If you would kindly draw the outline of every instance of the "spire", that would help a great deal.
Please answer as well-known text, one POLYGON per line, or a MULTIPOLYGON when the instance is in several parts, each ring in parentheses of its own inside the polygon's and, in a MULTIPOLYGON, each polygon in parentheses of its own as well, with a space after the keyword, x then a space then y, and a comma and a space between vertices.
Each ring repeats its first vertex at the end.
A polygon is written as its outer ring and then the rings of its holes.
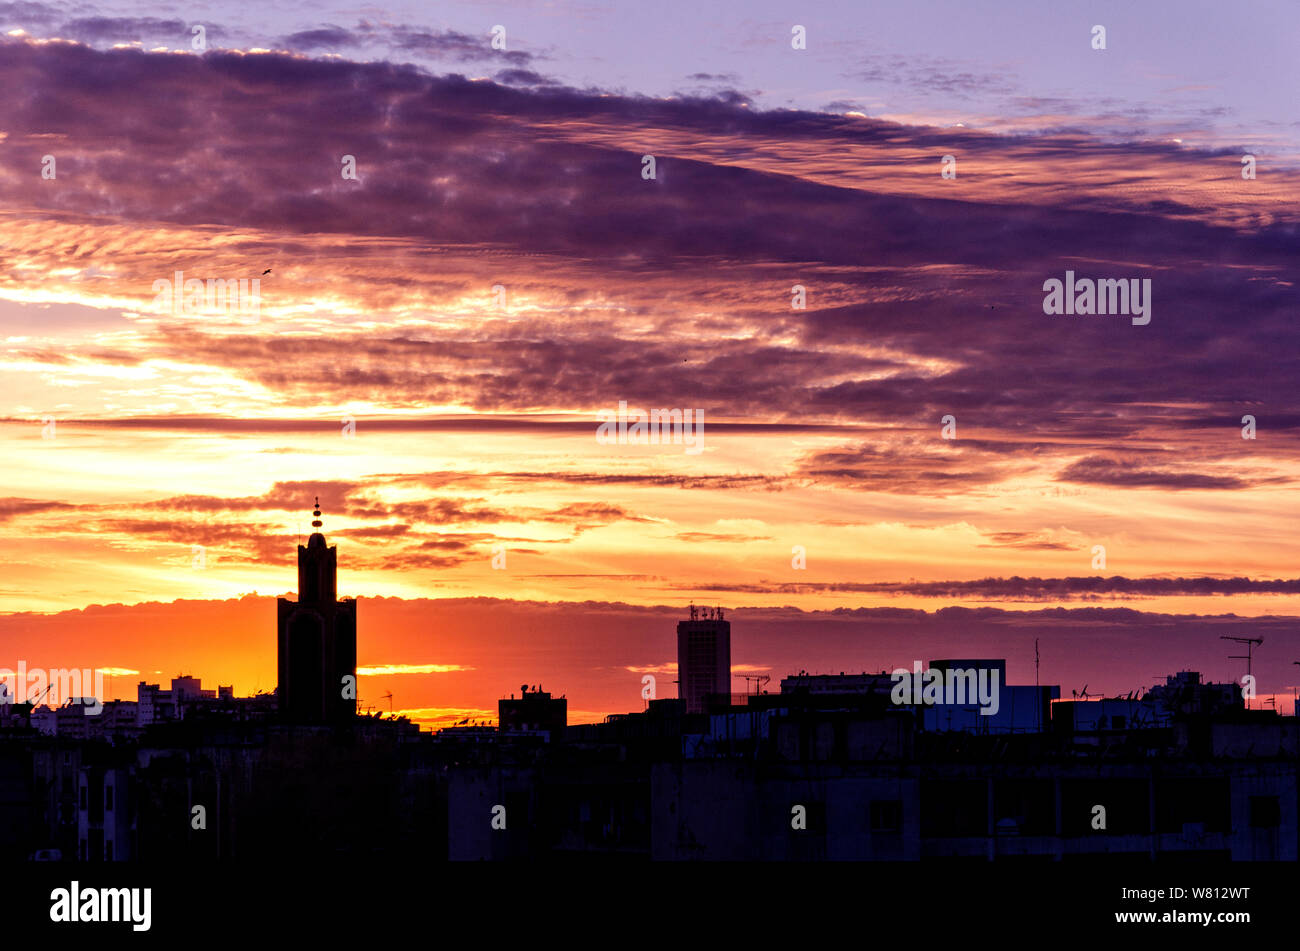
POLYGON ((333 601, 335 597, 335 560, 334 549, 330 549, 322 532, 321 510, 318 496, 313 511, 312 532, 305 547, 299 546, 299 585, 300 601, 306 602, 323 601, 333 601))
POLYGON ((312 513, 314 517, 311 523, 313 531, 308 540, 307 547, 309 549, 326 548, 326 541, 322 531, 321 511, 318 495, 315 499, 315 505, 312 513))

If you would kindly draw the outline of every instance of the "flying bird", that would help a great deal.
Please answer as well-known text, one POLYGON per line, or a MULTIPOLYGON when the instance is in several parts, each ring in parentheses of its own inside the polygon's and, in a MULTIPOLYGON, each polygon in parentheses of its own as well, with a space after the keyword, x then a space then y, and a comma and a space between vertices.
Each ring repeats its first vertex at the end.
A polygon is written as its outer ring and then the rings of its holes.
POLYGON ((273 269, 269 268, 262 272, 262 276, 264 276, 270 273, 273 269))

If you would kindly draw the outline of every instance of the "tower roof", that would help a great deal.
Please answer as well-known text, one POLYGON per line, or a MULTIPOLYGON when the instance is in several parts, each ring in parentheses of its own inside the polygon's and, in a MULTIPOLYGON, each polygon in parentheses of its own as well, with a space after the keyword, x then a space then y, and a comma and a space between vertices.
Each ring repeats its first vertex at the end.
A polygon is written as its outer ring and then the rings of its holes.
POLYGON ((325 547, 326 543, 325 537, 319 530, 322 526, 319 497, 316 497, 313 513, 314 518, 311 524, 313 528, 317 530, 308 539, 308 548, 325 547))

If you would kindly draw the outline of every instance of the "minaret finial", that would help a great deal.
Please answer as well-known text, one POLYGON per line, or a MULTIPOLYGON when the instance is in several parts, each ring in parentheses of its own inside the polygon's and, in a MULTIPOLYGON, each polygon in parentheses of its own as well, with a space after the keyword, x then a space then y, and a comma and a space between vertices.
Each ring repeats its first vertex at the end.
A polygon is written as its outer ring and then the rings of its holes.
POLYGON ((313 513, 314 519, 312 523, 313 528, 318 529, 322 528, 322 523, 320 520, 321 515, 319 498, 318 495, 315 499, 315 505, 313 513))

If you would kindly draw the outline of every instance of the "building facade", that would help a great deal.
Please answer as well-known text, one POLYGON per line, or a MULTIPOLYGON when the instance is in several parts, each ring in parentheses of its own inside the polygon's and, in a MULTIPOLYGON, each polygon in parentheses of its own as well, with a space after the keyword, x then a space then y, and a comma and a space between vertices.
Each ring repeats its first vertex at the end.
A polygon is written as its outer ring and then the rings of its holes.
POLYGON ((699 713, 705 711, 709 696, 730 695, 730 623, 724 619, 721 609, 697 609, 693 604, 690 609, 690 619, 677 623, 677 642, 679 697, 684 701, 687 713, 699 713))

